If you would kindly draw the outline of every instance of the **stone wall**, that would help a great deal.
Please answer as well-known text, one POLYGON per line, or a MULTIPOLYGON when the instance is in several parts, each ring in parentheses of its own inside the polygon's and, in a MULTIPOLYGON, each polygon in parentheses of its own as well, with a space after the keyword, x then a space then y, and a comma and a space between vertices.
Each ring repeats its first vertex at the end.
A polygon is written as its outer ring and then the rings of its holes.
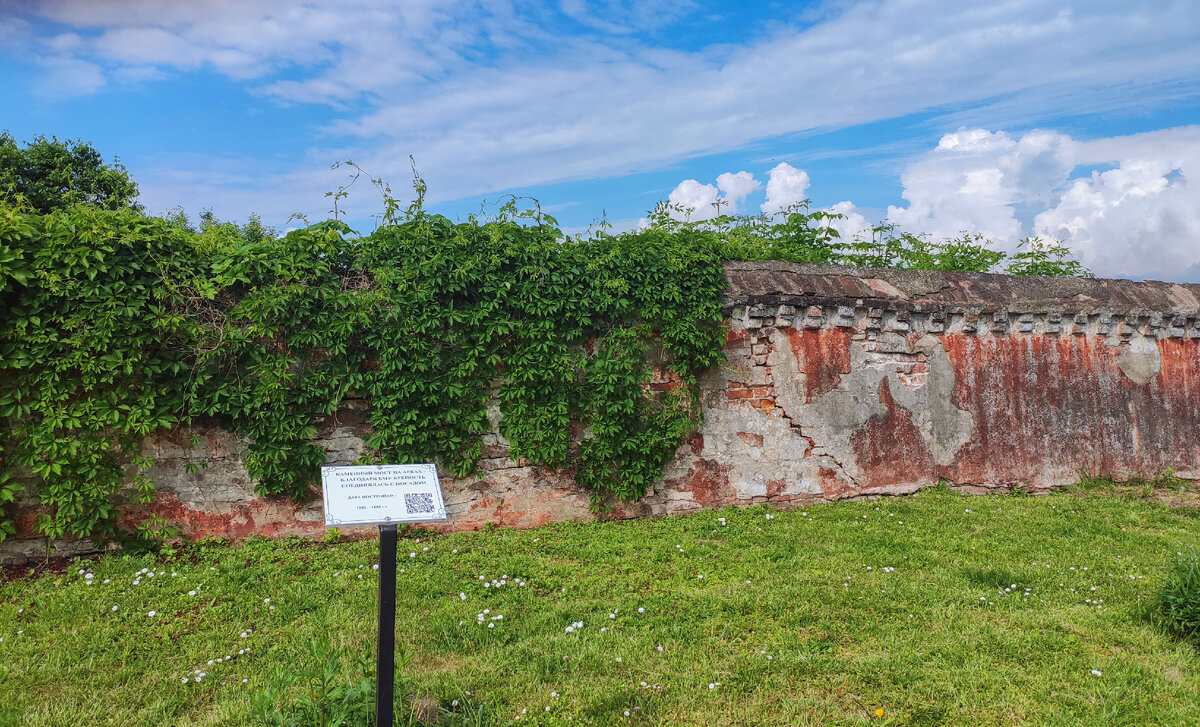
MULTIPOLYGON (((1151 477, 1170 467, 1183 478, 1200 479, 1200 286, 1115 280, 1023 278, 987 274, 868 270, 772 263, 729 263, 727 362, 702 376, 703 427, 680 447, 660 482, 642 501, 618 507, 611 517, 658 516, 729 504, 818 502, 858 496, 910 492, 943 479, 971 491, 1021 486, 1034 491, 1075 482, 1081 473, 1151 477)), ((130 524, 150 514, 161 515, 192 537, 296 534, 315 538, 325 533, 319 500, 304 507, 257 497, 242 464, 245 442, 213 425, 151 437, 142 452, 155 459, 156 503, 125 510, 130 524), (192 475, 184 467, 187 462, 208 464, 192 475)), ((503 438, 487 434, 479 477, 441 480, 449 514, 444 530, 476 529, 487 523, 523 527, 559 520, 591 520, 588 495, 575 486, 570 472, 556 472, 510 460, 503 438)), ((329 464, 350 463, 362 449, 366 423, 364 402, 351 400, 319 428, 329 464)), ((23 507, 19 536, 0 545, 0 559, 22 560, 45 552, 47 542, 32 535, 34 502, 23 507)), ((62 543, 58 552, 86 551, 89 543, 62 543)))

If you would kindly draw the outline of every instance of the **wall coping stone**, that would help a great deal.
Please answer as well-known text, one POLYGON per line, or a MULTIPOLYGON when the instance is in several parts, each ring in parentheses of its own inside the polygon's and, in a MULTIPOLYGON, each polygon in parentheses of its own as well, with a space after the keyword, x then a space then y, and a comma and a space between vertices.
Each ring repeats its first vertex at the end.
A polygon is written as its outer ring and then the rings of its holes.
POLYGON ((789 263, 777 261, 737 261, 724 264, 728 286, 725 296, 725 313, 734 317, 775 317, 781 305, 796 309, 796 317, 818 318, 821 310, 830 307, 830 317, 850 318, 850 310, 931 312, 998 316, 1040 314, 1060 316, 1101 316, 1190 329, 1200 328, 1200 284, 1089 278, 1025 276, 984 273, 877 269, 873 268, 789 263))

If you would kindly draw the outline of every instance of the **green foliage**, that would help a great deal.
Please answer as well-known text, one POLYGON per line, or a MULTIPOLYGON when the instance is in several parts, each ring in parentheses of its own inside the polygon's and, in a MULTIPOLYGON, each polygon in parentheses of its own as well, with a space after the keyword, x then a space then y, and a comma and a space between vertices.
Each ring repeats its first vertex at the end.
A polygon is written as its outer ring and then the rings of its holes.
POLYGON ((721 258, 711 236, 657 231, 569 240, 537 212, 519 213, 511 202, 494 221, 455 223, 414 207, 403 220, 387 222, 368 237, 357 237, 341 222, 320 223, 282 238, 235 244, 216 255, 208 294, 236 299, 212 334, 217 341, 198 359, 192 400, 197 412, 225 417, 254 438, 248 463, 262 490, 303 499, 325 454, 311 442, 317 417, 330 414, 351 392, 369 398, 373 456, 387 462, 437 461, 460 478, 474 472, 482 453, 481 435, 491 430, 487 407, 494 393, 500 402, 502 433, 512 442, 511 456, 555 467, 578 465, 579 480, 595 492, 598 505, 608 493, 636 499, 656 477, 679 439, 696 424, 695 372, 720 359, 721 258), (664 351, 664 364, 681 378, 684 395, 647 390, 651 370, 645 356, 653 341, 664 351), (591 432, 577 452, 571 451, 572 430, 591 432))
POLYGON ((144 473, 153 463, 134 454, 145 435, 178 422, 183 406, 188 363, 182 346, 188 339, 188 322, 172 311, 178 302, 172 290, 194 267, 188 233, 160 219, 147 218, 132 210, 111 211, 77 205, 47 216, 26 215, 0 203, 0 246, 19 249, 34 273, 11 279, 0 321, 0 423, 7 435, 3 452, 6 471, 14 465, 29 469, 39 481, 37 495, 49 508, 39 517, 38 528, 48 536, 112 534, 117 493, 131 483, 134 496, 148 501, 152 486, 144 473))
POLYGON ((675 205, 660 204, 650 215, 651 227, 666 230, 715 231, 724 256, 730 260, 781 260, 799 263, 824 264, 847 264, 845 257, 846 244, 838 238, 838 232, 827 225, 830 221, 842 218, 840 214, 821 211, 809 212, 807 200, 792 206, 773 217, 765 215, 751 216, 722 216, 707 222, 681 222, 676 218, 687 215, 687 210, 675 205))
POLYGON ((0 209, 0 300, 11 306, 9 295, 17 286, 26 284, 33 275, 34 270, 31 255, 27 252, 35 232, 35 224, 23 211, 11 206, 3 205, 0 209))
MULTIPOLYGON (((250 724, 262 727, 369 727, 375 724, 375 708, 376 688, 374 662, 369 646, 356 660, 350 675, 342 662, 346 657, 341 650, 331 647, 325 639, 312 639, 305 643, 307 659, 298 669, 275 664, 272 668, 267 687, 251 697, 250 724)), ((395 709, 392 724, 414 726, 423 724, 415 707, 406 710, 405 705, 416 704, 407 694, 402 675, 410 660, 402 652, 396 660, 395 709)))
MULTIPOLYGON (((4 506, 14 501, 17 495, 18 489, 9 472, 0 469, 0 512, 2 512, 4 506)), ((0 541, 15 533, 15 525, 11 519, 0 517, 0 541)), ((0 460, 0 468, 6 463, 0 460)))
POLYGON ((959 237, 935 242, 923 236, 897 231, 894 225, 886 224, 873 228, 871 240, 857 239, 849 244, 845 260, 849 264, 881 268, 986 272, 994 269, 1005 257, 1005 253, 989 248, 989 242, 980 235, 963 234, 959 237))
MULTIPOLYGON (((107 165, 97 150, 88 142, 73 140, 60 141, 55 137, 38 136, 21 148, 11 134, 4 132, 0 134, 0 200, 19 197, 35 211, 43 214, 81 203, 112 210, 138 207, 135 201, 138 191, 127 170, 117 161, 107 165)), ((3 248, 0 248, 0 263, 3 263, 3 248)))
MULTIPOLYGON (((481 435, 493 429, 487 407, 496 398, 512 456, 553 467, 572 467, 601 508, 610 497, 637 499, 656 478, 680 441, 698 422, 696 373, 721 359, 722 256, 715 232, 653 229, 631 234, 565 238, 551 219, 534 210, 518 212, 513 200, 492 220, 455 223, 414 206, 402 214, 393 204, 377 231, 364 237, 334 219, 278 236, 256 220, 241 228, 205 216, 194 230, 183 218, 152 219, 133 212, 74 206, 43 216, 0 204, 0 242, 37 274, 8 273, 10 308, 0 323, 0 405, 8 465, 30 467, 46 510, 37 527, 47 535, 116 536, 113 517, 130 492, 146 501, 153 495, 144 471, 154 463, 137 456, 139 442, 154 430, 209 416, 250 438, 246 466, 261 494, 307 500, 326 456, 314 440, 318 423, 349 397, 369 400, 371 459, 393 462, 437 461, 457 477, 473 474, 483 453, 481 435), (676 384, 651 388, 649 352, 676 384)), ((141 535, 154 533, 161 523, 143 526, 141 535)))
POLYGON ((1070 251, 1064 246, 1053 241, 1046 241, 1035 237, 1023 239, 1019 244, 1019 251, 1010 258, 1005 269, 1006 273, 1016 275, 1091 277, 1092 273, 1079 262, 1071 257, 1070 251))
POLYGON ((1177 553, 1171 562, 1166 579, 1157 597, 1157 609, 1163 625, 1168 632, 1183 638, 1194 638, 1200 636, 1200 548, 1193 546, 1177 553))
MULTIPOLYGON (((456 222, 423 210, 424 182, 416 178, 416 201, 404 210, 381 180, 371 180, 385 200, 376 230, 363 236, 336 218, 345 187, 332 195, 335 218, 280 235, 256 218, 239 227, 204 213, 195 227, 181 214, 152 219, 127 206, 137 188, 108 187, 71 172, 67 184, 50 172, 35 190, 21 171, 22 196, 0 203, 0 502, 0 541, 14 529, 4 510, 18 492, 12 471, 27 467, 44 508, 37 527, 48 536, 153 538, 167 532, 162 521, 149 520, 123 536, 113 522, 121 502, 151 500, 150 460, 138 454, 143 438, 156 431, 206 416, 249 438, 246 467, 260 494, 302 502, 311 497, 326 452, 314 441, 319 424, 349 398, 369 403, 369 460, 397 463, 435 461, 458 478, 475 474, 496 421, 514 459, 572 471, 598 508, 641 497, 701 418, 696 375, 722 360, 723 261, 765 259, 938 270, 993 270, 1007 259, 976 235, 936 243, 881 225, 868 240, 842 241, 828 224, 839 216, 798 205, 775 217, 721 217, 705 222, 678 221, 679 209, 660 204, 644 230, 565 237, 553 218, 508 200, 492 219, 456 222)), ((92 164, 98 180, 125 173, 104 166, 89 145, 40 139, 22 151, 3 136, 0 157, 63 164, 63 154, 92 164)), ((1084 274, 1061 248, 1029 241, 1008 267, 1027 274, 1084 274)))
POLYGON ((1060 244, 1035 238, 1023 239, 1013 255, 991 248, 991 242, 979 234, 962 233, 957 237, 935 241, 926 236, 899 231, 893 224, 882 223, 872 228, 870 236, 844 240, 830 225, 844 215, 825 211, 809 212, 809 202, 803 201, 773 216, 720 216, 706 221, 690 221, 693 210, 661 202, 649 215, 650 228, 676 232, 684 230, 694 233, 705 231, 715 234, 723 255, 727 260, 780 260, 797 263, 841 265, 893 269, 987 272, 1001 271, 1013 275, 1067 276, 1091 276, 1090 272, 1070 256, 1069 250, 1060 244))
POLYGON ((318 467, 325 462, 324 451, 314 443, 316 417, 333 413, 338 403, 361 383, 362 353, 349 339, 367 325, 365 297, 342 288, 352 250, 344 234, 349 228, 329 221, 293 232, 282 238, 207 228, 198 243, 211 249, 206 261, 211 274, 197 278, 182 312, 197 325, 198 337, 188 390, 190 414, 220 417, 236 430, 253 437, 245 463, 261 494, 283 494, 304 502, 318 467))

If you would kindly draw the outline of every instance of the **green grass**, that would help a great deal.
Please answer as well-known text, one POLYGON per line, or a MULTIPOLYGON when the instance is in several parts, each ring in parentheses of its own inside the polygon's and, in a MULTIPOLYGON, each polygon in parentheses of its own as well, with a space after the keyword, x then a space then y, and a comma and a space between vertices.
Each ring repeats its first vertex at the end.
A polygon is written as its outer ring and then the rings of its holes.
MULTIPOLYGON (((412 660, 403 675, 410 690, 475 714, 477 724, 516 724, 895 725, 1127 725, 1200 723, 1200 657, 1194 645, 1165 636, 1148 615, 1173 554, 1200 542, 1198 513, 1095 487, 1045 496, 962 496, 939 488, 908 497, 810 506, 804 510, 730 509, 656 520, 553 525, 527 531, 499 530, 401 540, 397 642, 412 660), (490 629, 476 622, 483 609, 504 616, 490 629), (485 589, 480 576, 509 583, 485 589)), ((120 556, 76 564, 67 573, 15 579, 0 586, 0 725, 243 725, 272 668, 302 666, 308 640, 322 637, 353 655, 374 638, 376 600, 376 541, 327 545, 294 541, 192 546, 167 558, 120 556), (197 668, 208 672, 202 683, 184 682, 197 668), (143 567, 157 575, 132 582, 143 567), (91 567, 93 586, 76 571, 91 567)))

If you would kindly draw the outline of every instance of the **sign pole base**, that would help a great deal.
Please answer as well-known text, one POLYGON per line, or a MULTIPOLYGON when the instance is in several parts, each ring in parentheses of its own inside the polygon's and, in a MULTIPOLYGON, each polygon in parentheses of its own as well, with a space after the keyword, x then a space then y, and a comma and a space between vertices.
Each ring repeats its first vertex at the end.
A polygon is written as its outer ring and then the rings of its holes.
POLYGON ((379 539, 380 551, 377 672, 376 727, 392 727, 394 710, 395 635, 397 554, 397 526, 393 524, 379 525, 380 535, 379 539))

